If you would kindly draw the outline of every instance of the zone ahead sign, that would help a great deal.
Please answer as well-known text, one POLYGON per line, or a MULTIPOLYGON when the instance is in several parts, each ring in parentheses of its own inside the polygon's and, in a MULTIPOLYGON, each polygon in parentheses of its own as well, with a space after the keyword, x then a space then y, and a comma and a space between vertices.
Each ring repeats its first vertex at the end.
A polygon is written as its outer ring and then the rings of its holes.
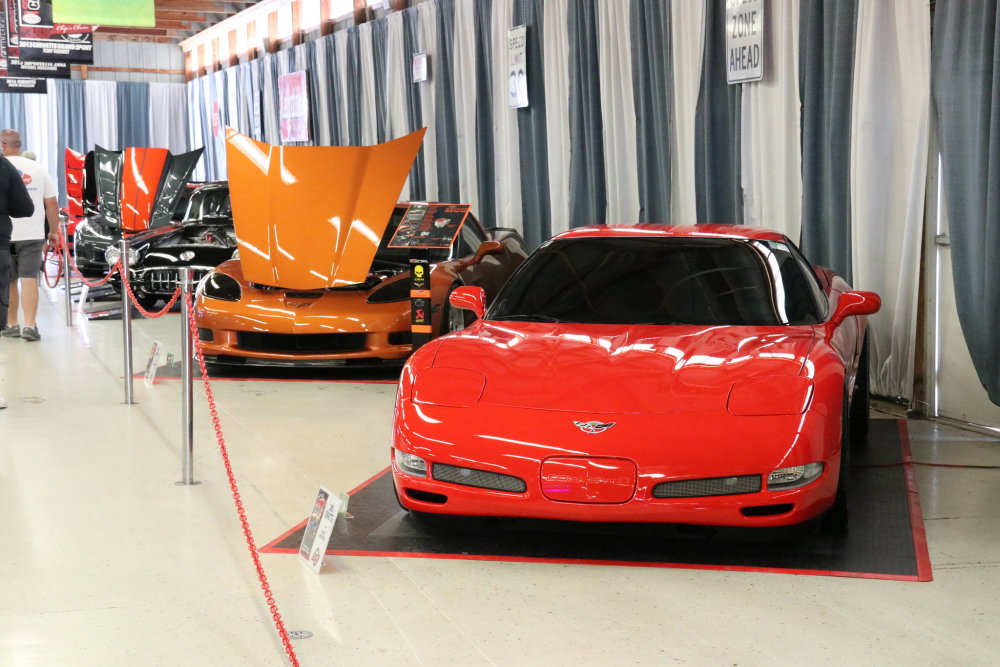
POLYGON ((757 81, 763 78, 764 42, 764 0, 727 0, 726 17, 727 80, 729 84, 757 81))

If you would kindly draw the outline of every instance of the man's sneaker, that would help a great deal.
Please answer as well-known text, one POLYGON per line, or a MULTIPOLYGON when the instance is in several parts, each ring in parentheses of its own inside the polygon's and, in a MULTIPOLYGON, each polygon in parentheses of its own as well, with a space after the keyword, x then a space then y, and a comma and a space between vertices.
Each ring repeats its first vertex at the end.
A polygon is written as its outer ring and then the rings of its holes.
POLYGON ((0 409, 5 409, 8 405, 7 401, 5 398, 1 397, 0 398, 0 409))
POLYGON ((18 324, 5 326, 0 332, 0 336, 14 338, 21 337, 21 330, 18 324))
POLYGON ((20 336, 23 340, 28 341, 36 341, 40 340, 41 336, 37 329, 37 328, 25 326, 20 332, 20 336))

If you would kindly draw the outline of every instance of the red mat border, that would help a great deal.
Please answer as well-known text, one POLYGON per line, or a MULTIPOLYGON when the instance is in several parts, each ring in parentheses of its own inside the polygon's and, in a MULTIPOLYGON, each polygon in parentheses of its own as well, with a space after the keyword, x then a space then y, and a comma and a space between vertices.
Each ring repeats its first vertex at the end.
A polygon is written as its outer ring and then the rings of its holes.
MULTIPOLYGON (((896 581, 928 582, 933 580, 931 561, 929 555, 925 529, 912 459, 912 452, 906 420, 897 420, 902 450, 905 486, 907 492, 913 542, 917 566, 917 575, 899 575, 844 571, 719 565, 709 565, 682 563, 652 563, 629 561, 602 560, 455 554, 431 554, 419 552, 403 552, 327 550, 326 555, 374 557, 387 557, 482 561, 566 564, 585 565, 664 568, 670 569, 765 573, 820 576, 896 581)), ((307 524, 305 519, 258 550, 262 553, 297 554, 299 549, 273 547, 307 524)), ((350 491, 347 495, 354 495, 388 471, 386 467, 350 491)))

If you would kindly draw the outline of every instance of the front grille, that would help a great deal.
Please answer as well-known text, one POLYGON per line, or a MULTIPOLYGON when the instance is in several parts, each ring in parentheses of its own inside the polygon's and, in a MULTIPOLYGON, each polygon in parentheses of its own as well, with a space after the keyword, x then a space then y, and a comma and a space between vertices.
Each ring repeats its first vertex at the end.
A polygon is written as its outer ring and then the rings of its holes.
MULTIPOLYGON (((142 273, 141 283, 145 292, 152 294, 164 294, 169 295, 176 291, 179 281, 179 273, 177 269, 171 268, 164 268, 162 269, 147 269, 142 273)), ((195 268, 192 271, 192 281, 194 285, 202 279, 208 272, 208 270, 195 268)))
POLYGON ((405 330, 407 331, 390 332, 388 336, 388 341, 389 345, 408 345, 412 344, 412 334, 410 330, 405 330))
POLYGON ((252 351, 315 354, 325 354, 361 351, 365 349, 365 333, 310 334, 288 334, 257 332, 237 332, 237 346, 242 349, 252 351))
POLYGON ((681 498, 746 494, 759 492, 761 488, 761 479, 760 475, 736 476, 685 480, 666 482, 658 484, 653 488, 653 498, 681 498))
POLYGON ((206 342, 214 342, 214 332, 212 329, 204 328, 199 328, 197 329, 199 340, 206 342))
POLYGON ((522 493, 526 491, 526 485, 525 481, 517 477, 493 472, 471 469, 444 464, 434 463, 432 467, 432 477, 436 480, 462 485, 509 492, 522 493))

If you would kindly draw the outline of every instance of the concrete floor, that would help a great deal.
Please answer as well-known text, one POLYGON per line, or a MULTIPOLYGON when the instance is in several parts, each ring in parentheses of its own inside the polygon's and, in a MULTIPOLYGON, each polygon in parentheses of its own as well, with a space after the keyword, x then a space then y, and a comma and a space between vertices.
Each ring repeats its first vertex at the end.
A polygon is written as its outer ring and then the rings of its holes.
MULTIPOLYGON (((313 637, 293 642, 302 665, 603 665, 636 664, 755 665, 992 665, 1000 663, 1000 487, 997 470, 919 467, 916 471, 934 572, 931 583, 719 571, 370 557, 332 557, 319 577, 290 555, 261 556, 287 628, 313 632, 313 637)), ((233 506, 200 389, 196 387, 196 486, 175 486, 181 475, 179 382, 168 380, 151 387, 136 382, 136 406, 122 404, 120 321, 63 322, 60 293, 42 295, 41 342, 0 341, 0 392, 11 402, 0 418, 0 666, 213 665, 281 665, 284 660, 233 506)), ((318 486, 347 491, 386 466, 394 385, 238 381, 214 383, 227 443, 258 546, 274 538, 306 517, 318 486)), ((909 424, 915 461, 1000 466, 1000 441, 928 422, 909 424)), ((135 323, 136 365, 142 365, 154 338, 176 354, 179 349, 179 315, 135 323)))

